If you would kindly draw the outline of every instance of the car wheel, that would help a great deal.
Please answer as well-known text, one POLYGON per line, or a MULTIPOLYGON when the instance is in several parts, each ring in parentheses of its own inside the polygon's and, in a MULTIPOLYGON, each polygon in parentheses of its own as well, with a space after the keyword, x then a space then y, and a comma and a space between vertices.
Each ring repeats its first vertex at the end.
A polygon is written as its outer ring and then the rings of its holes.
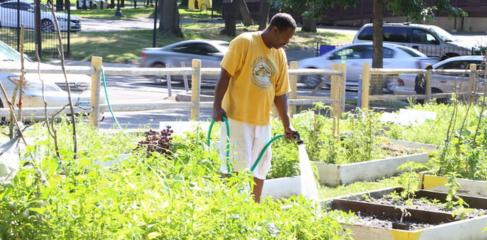
POLYGON ((45 19, 41 21, 41 27, 40 27, 42 32, 54 32, 55 28, 53 23, 52 21, 48 19, 45 19))
MULTIPOLYGON (((441 98, 438 98, 436 99, 437 103, 446 104, 448 104, 450 101, 450 99, 445 97, 441 98)), ((431 91, 432 94, 436 94, 443 93, 440 89, 434 88, 432 88, 431 91)))
MULTIPOLYGON (((150 78, 156 83, 162 83, 162 80, 165 80, 165 77, 163 76, 157 76, 151 75, 153 76, 147 76, 150 78)), ((165 68, 166 66, 166 64, 165 63, 157 62, 155 63, 154 63, 149 67, 154 68, 165 68)))

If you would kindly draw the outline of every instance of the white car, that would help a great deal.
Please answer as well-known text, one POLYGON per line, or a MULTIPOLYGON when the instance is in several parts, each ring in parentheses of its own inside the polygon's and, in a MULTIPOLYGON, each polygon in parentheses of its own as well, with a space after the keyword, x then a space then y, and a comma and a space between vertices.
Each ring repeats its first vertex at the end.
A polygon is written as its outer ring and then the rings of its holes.
MULTIPOLYGON (((371 67, 372 63, 373 49, 372 43, 358 43, 344 46, 333 50, 317 57, 304 59, 299 61, 299 68, 331 69, 333 64, 345 63, 347 68, 346 79, 347 89, 352 90, 358 89, 358 83, 361 78, 364 63, 368 63, 371 67)), ((407 69, 424 68, 426 65, 438 62, 434 59, 428 58, 427 56, 416 50, 411 48, 394 44, 383 44, 383 67, 386 68, 409 68, 407 69)), ((322 81, 329 84, 329 76, 302 76, 299 81, 304 83, 309 87, 315 87, 322 81)))
MULTIPOLYGON (((19 25, 29 29, 35 29, 35 17, 34 4, 29 2, 13 0, 0 3, 0 26, 3 27, 19 28, 19 25), (18 12, 20 15, 18 18, 18 12)), ((54 23, 54 19, 50 11, 44 7, 41 7, 41 21, 40 25, 41 31, 46 32, 53 32, 55 29, 54 23)), ((68 31, 68 15, 64 13, 56 13, 56 17, 58 21, 60 31, 68 31)), ((81 29, 80 19, 75 16, 71 16, 69 20, 70 31, 80 31, 81 29)))
MULTIPOLYGON (((385 43, 390 43, 397 44, 414 48, 431 57, 435 57, 442 60, 451 57, 471 54, 472 50, 478 50, 478 46, 473 45, 467 42, 462 42, 443 29, 437 26, 421 24, 399 23, 383 23, 383 39, 385 43)), ((373 38, 373 24, 369 23, 364 25, 357 33, 352 43, 371 42, 373 38)))
MULTIPOLYGON (((452 57, 432 65, 433 72, 431 75, 431 93, 451 93, 457 91, 461 92, 468 91, 469 85, 469 70, 471 64, 476 64, 478 69, 485 69, 485 60, 483 56, 477 55, 479 56, 468 56, 452 57), (446 69, 466 70, 466 74, 440 73, 434 73, 434 70, 448 70, 446 69)), ((414 94, 425 94, 424 83, 424 74, 401 74, 398 79, 387 83, 387 88, 395 94, 405 95, 414 94)), ((486 81, 482 73, 478 77, 478 81, 481 83, 486 81)))
MULTIPOLYGON (((62 107, 68 104, 67 86, 65 82, 63 74, 42 74, 41 76, 45 86, 45 97, 49 107, 62 107)), ((72 101, 74 105, 83 108, 88 108, 91 106, 90 101, 90 86, 91 80, 90 76, 79 74, 68 74, 67 76, 72 92, 72 101)), ((28 73, 26 76, 26 82, 23 93, 23 107, 44 107, 44 103, 42 97, 42 85, 37 73, 28 73)), ((20 67, 20 55, 17 51, 0 41, 0 67, 20 67)), ((10 99, 14 90, 20 79, 19 73, 0 73, 0 80, 6 89, 10 99)), ((7 108, 7 100, 0 92, 0 107, 7 108)), ((37 63, 25 58, 25 65, 28 67, 37 67, 37 63)), ((42 64, 41 67, 54 67, 47 64, 42 64)), ((100 103, 105 104, 103 96, 100 103)))

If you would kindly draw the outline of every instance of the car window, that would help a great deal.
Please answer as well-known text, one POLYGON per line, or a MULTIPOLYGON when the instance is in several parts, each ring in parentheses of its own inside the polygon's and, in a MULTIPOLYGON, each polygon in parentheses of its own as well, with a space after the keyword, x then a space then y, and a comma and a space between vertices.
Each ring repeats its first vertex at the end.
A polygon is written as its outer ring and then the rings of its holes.
POLYGON ((25 3, 19 3, 19 6, 20 10, 27 11, 30 9, 33 9, 32 5, 25 3))
POLYGON ((404 27, 384 27, 383 32, 383 37, 384 41, 397 42, 401 42, 403 43, 410 42, 408 35, 409 29, 404 27))
POLYGON ((479 64, 482 62, 468 61, 463 60, 459 61, 451 61, 444 64, 438 67, 437 69, 468 69, 470 65, 470 64, 474 63, 479 64))
POLYGON ((341 49, 334 52, 330 58, 331 60, 348 59, 348 60, 353 59, 371 59, 373 54, 371 45, 358 45, 356 46, 352 46, 341 49))
POLYGON ((413 29, 412 32, 412 41, 413 43, 424 44, 439 44, 439 42, 434 35, 424 30, 420 29, 413 29))
POLYGON ((172 51, 177 52, 190 54, 205 55, 206 55, 219 52, 216 48, 208 44, 204 43, 190 43, 188 44, 184 44, 176 46, 172 48, 172 51))
POLYGON ((395 51, 392 49, 385 47, 383 49, 383 58, 393 58, 395 54, 395 51))
POLYGON ((32 8, 33 7, 29 4, 21 2, 17 3, 15 2, 11 2, 9 3, 5 3, 1 5, 2 7, 12 9, 18 9, 26 11, 32 8))
POLYGON ((367 27, 365 28, 359 33, 358 38, 360 40, 370 40, 370 42, 373 38, 373 32, 372 27, 367 27))
POLYGON ((5 3, 0 5, 2 6, 0 7, 11 9, 17 9, 17 3, 5 3))

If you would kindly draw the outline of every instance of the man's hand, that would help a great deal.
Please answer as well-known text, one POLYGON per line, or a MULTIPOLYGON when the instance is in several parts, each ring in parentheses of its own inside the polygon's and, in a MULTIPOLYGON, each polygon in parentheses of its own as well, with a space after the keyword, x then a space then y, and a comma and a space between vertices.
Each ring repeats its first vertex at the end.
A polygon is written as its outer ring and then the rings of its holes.
POLYGON ((213 119, 218 122, 221 121, 223 121, 223 116, 226 116, 226 114, 224 110, 223 110, 221 106, 219 107, 217 106, 213 108, 213 119))
POLYGON ((223 116, 226 116, 226 114, 222 107, 222 101, 227 90, 231 76, 226 70, 222 68, 220 78, 216 86, 215 91, 215 97, 213 107, 213 119, 216 121, 223 121, 223 116))
POLYGON ((285 131, 285 137, 286 139, 291 140, 295 139, 296 135, 297 134, 299 133, 290 127, 286 127, 284 131, 285 131))

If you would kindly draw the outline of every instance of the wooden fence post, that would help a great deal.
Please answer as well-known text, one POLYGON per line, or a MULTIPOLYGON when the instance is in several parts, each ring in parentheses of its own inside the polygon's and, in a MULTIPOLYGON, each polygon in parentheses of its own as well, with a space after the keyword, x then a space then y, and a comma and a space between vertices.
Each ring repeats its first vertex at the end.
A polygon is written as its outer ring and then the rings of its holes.
POLYGON ((425 76, 425 89, 426 101, 430 101, 432 96, 431 87, 431 81, 432 73, 432 69, 427 69, 425 76))
MULTIPOLYGON (((291 90, 289 99, 297 99, 297 85, 298 75, 293 75, 290 75, 290 86, 291 90)), ((295 114, 296 112, 296 108, 298 108, 294 105, 289 107, 289 113, 291 116, 295 114)), ((293 61, 291 62, 290 63, 290 69, 297 69, 298 67, 298 63, 297 61, 293 61)))
POLYGON ((470 64, 469 84, 469 89, 468 87, 469 93, 469 101, 471 104, 474 100, 476 90, 477 74, 477 65, 475 64, 470 64))
POLYGON ((102 57, 94 56, 92 56, 91 62, 91 66, 93 70, 93 73, 91 77, 91 103, 92 111, 89 118, 89 125, 95 128, 99 127, 99 110, 100 88, 100 73, 102 65, 102 57))
POLYGON ((345 103, 345 92, 346 70, 346 64, 334 64, 332 67, 333 70, 341 72, 339 74, 335 74, 331 75, 331 89, 332 107, 333 129, 333 135, 338 138, 339 134, 339 122, 342 111, 344 111, 345 103))
POLYGON ((191 114, 191 120, 195 120, 195 121, 199 120, 200 106, 200 93, 201 71, 201 60, 199 59, 193 59, 192 62, 192 95, 191 99, 193 104, 191 114))
POLYGON ((366 62, 363 66, 362 77, 361 91, 360 102, 361 106, 360 106, 363 111, 368 110, 369 106, 369 97, 370 79, 371 75, 370 74, 370 65, 367 63, 366 62))

